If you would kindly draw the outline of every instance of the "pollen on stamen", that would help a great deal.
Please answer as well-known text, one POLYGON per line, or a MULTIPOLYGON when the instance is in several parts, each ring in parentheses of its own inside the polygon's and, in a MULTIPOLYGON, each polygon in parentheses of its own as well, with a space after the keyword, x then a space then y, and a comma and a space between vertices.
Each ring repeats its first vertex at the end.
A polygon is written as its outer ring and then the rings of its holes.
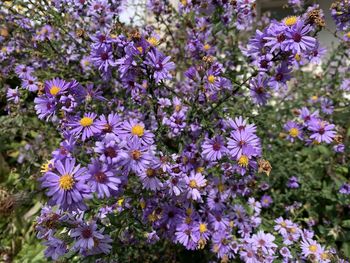
POLYGON ((284 19, 284 24, 287 26, 292 26, 298 22, 299 18, 296 16, 290 16, 284 19))

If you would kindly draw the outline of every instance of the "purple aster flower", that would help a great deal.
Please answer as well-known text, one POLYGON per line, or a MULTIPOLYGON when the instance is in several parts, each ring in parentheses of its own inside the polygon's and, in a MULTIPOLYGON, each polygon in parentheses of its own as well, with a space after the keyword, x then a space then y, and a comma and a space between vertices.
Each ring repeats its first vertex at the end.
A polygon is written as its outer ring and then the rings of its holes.
POLYGON ((241 131, 245 132, 254 133, 256 132, 256 126, 253 124, 248 124, 248 120, 243 118, 242 116, 238 116, 240 117, 236 117, 233 121, 230 117, 227 121, 228 126, 235 130, 236 131, 241 131))
POLYGON ((247 131, 234 131, 230 133, 231 137, 228 138, 228 142, 227 147, 234 158, 239 158, 243 154, 247 153, 249 151, 250 153, 254 152, 256 155, 260 155, 261 150, 260 145, 260 141, 258 137, 254 134, 247 131))
POLYGON ((120 115, 112 112, 113 113, 108 114, 107 118, 106 116, 102 114, 96 122, 99 126, 103 126, 102 132, 105 133, 113 133, 116 135, 117 135, 119 126, 121 125, 121 120, 120 115))
POLYGON ((91 192, 96 193, 99 198, 110 197, 111 193, 118 191, 121 180, 117 177, 116 172, 112 170, 105 164, 100 163, 97 159, 94 159, 91 164, 88 165, 88 170, 87 174, 91 177, 88 179, 88 183, 91 187, 91 192))
POLYGON ((312 50, 316 45, 316 39, 307 35, 311 30, 312 29, 310 25, 308 23, 306 26, 303 20, 299 20, 296 24, 291 27, 287 28, 286 34, 287 40, 285 45, 284 48, 285 51, 291 51, 295 53, 299 54, 303 52, 312 50))
POLYGON ((221 136, 217 136, 212 139, 210 139, 206 138, 202 145, 203 152, 202 153, 207 160, 212 161, 217 161, 221 159, 225 154, 227 152, 227 148, 225 147, 225 143, 223 138, 221 136))
POLYGON ((75 98, 71 95, 69 94, 68 96, 62 95, 59 101, 62 106, 61 110, 68 112, 68 113, 73 112, 78 105, 78 103, 75 98))
POLYGON ((282 25, 278 22, 273 22, 269 27, 267 30, 267 36, 264 36, 264 40, 266 41, 265 46, 269 47, 271 48, 270 53, 272 53, 276 50, 278 51, 283 49, 286 43, 286 29, 284 25, 282 25))
POLYGON ((271 205, 273 201, 271 197, 272 196, 267 195, 263 195, 260 202, 261 202, 262 207, 266 208, 270 206, 271 205))
POLYGON ((332 114, 334 110, 333 102, 332 100, 327 98, 323 98, 321 102, 321 109, 323 113, 328 114, 332 114))
POLYGON ((343 153, 345 150, 345 145, 341 143, 333 146, 333 150, 337 153, 343 153))
POLYGON ((319 253, 321 249, 321 246, 315 241, 310 238, 306 238, 301 241, 301 245, 302 255, 305 257, 314 256, 317 258, 319 258, 319 253))
POLYGON ((99 70, 105 72, 103 73, 107 73, 109 68, 112 67, 116 66, 116 63, 113 56, 112 49, 110 46, 105 46, 95 49, 93 49, 91 55, 90 59, 91 61, 99 70))
POLYGON ((121 148, 125 146, 126 142, 121 140, 119 137, 111 133, 107 134, 106 134, 102 141, 97 141, 94 150, 96 153, 100 154, 100 158, 99 156, 100 161, 110 164, 117 164, 124 160, 128 158, 128 154, 121 148))
POLYGON ((149 168, 145 170, 141 171, 139 175, 142 181, 142 184, 143 188, 153 191, 155 191, 160 190, 163 186, 163 184, 158 177, 161 175, 159 175, 160 169, 160 162, 156 159, 154 158, 151 163, 149 168))
POLYGON ((340 86, 340 90, 346 91, 350 91, 350 78, 346 79, 343 79, 343 80, 340 86))
POLYGON ((317 121, 310 122, 308 128, 310 131, 315 132, 309 138, 315 140, 320 143, 322 142, 331 143, 333 140, 336 134, 334 130, 335 126, 334 124, 330 124, 325 121, 319 120, 315 120, 317 121))
POLYGON ((75 142, 74 136, 68 133, 64 133, 65 140, 64 141, 60 143, 60 147, 54 151, 52 153, 53 158, 56 160, 61 160, 66 158, 70 158, 72 157, 72 153, 75 146, 76 140, 75 142))
POLYGON ((86 206, 83 201, 87 199, 91 198, 90 189, 86 182, 88 178, 85 168, 80 168, 80 164, 75 167, 76 159, 66 159, 64 165, 60 160, 55 163, 56 172, 50 171, 48 172, 40 179, 42 183, 42 187, 49 189, 46 193, 50 198, 49 203, 51 205, 58 205, 64 210, 85 210, 86 206))
POLYGON ((268 91, 269 85, 269 78, 262 74, 257 75, 259 76, 253 78, 250 82, 250 95, 254 103, 260 105, 265 105, 267 101, 270 97, 270 95, 268 91))
POLYGON ((56 102, 55 98, 49 98, 45 96, 39 96, 34 99, 35 107, 34 107, 39 118, 42 119, 46 118, 48 120, 51 116, 55 114, 57 102, 56 102))
POLYGON ((171 79, 172 77, 169 71, 175 69, 175 64, 174 62, 170 62, 170 56, 165 57, 165 56, 158 51, 154 49, 148 53, 147 58, 145 62, 145 64, 149 65, 154 71, 154 72, 153 76, 157 83, 158 83, 162 80, 167 79, 171 79))
POLYGON ((185 129, 186 125, 186 116, 184 112, 182 111, 178 112, 176 112, 171 115, 170 118, 163 118, 163 124, 164 124, 170 127, 170 130, 171 134, 176 136, 178 135, 185 129))
POLYGON ((28 90, 32 92, 34 92, 38 90, 38 86, 37 79, 36 77, 30 75, 26 75, 22 82, 22 86, 23 88, 28 90))
POLYGON ((98 230, 96 223, 92 221, 93 222, 87 223, 82 223, 77 227, 71 230, 70 235, 71 237, 75 238, 75 242, 72 248, 78 250, 81 254, 85 253, 92 254, 96 254, 103 253, 108 254, 110 251, 112 246, 109 244, 113 241, 108 235, 104 235, 102 230, 98 230))
POLYGON ((143 146, 141 142, 138 138, 133 138, 129 140, 128 139, 125 149, 128 155, 121 163, 125 167, 126 171, 130 171, 130 170, 138 174, 142 171, 146 170, 149 166, 153 157, 148 146, 143 146))
POLYGON ((20 94, 18 90, 18 87, 17 87, 14 89, 8 88, 7 90, 6 97, 8 102, 12 101, 16 104, 18 104, 20 100, 19 94, 20 96, 20 94))
POLYGON ((192 250, 196 249, 197 245, 197 243, 199 240, 199 233, 197 229, 196 230, 193 226, 184 223, 177 226, 175 234, 175 241, 181 244, 186 247, 186 249, 192 250))
POLYGON ((292 68, 289 68, 287 63, 283 63, 279 66, 278 66, 274 74, 274 75, 270 80, 270 84, 272 88, 278 90, 278 89, 286 86, 286 82, 291 79, 291 75, 290 74, 292 70, 292 68))
POLYGON ((45 82, 45 86, 44 86, 47 97, 55 97, 62 94, 66 91, 69 86, 69 83, 68 83, 63 80, 56 78, 53 79, 45 82))
POLYGON ((85 113, 83 117, 79 119, 80 118, 75 118, 67 125, 71 128, 70 132, 73 134, 77 136, 81 136, 82 140, 83 141, 101 132, 103 128, 103 126, 95 122, 95 118, 98 116, 94 113, 85 113))
POLYGON ((346 183, 342 185, 339 190, 339 193, 343 194, 350 195, 350 184, 346 183))
POLYGON ((62 256, 68 252, 68 247, 65 243, 65 242, 57 238, 50 236, 44 243, 45 246, 47 246, 47 248, 44 252, 45 257, 50 258, 51 258, 55 261, 59 259, 58 258, 62 256))
POLYGON ((310 113, 310 111, 305 107, 304 107, 301 109, 300 116, 305 123, 307 123, 317 121, 319 114, 318 116, 318 111, 316 111, 312 113, 310 113))
POLYGON ((288 121, 284 126, 284 128, 288 133, 287 139, 291 141, 292 142, 294 142, 296 138, 299 138, 300 140, 304 139, 302 137, 303 133, 302 132, 302 127, 298 124, 292 121, 288 121))
POLYGON ((273 255, 274 253, 274 251, 277 247, 278 246, 274 243, 273 242, 275 239, 276 238, 272 235, 268 233, 266 235, 263 231, 259 231, 250 238, 248 242, 249 242, 256 251, 259 249, 266 255, 273 255))
POLYGON ((194 172, 196 171, 191 171, 190 176, 185 176, 185 180, 187 188, 187 198, 196 201, 200 202, 202 201, 201 194, 201 189, 205 187, 207 182, 207 181, 202 174, 198 173, 194 172))
POLYGON ((233 249, 231 244, 233 243, 232 237, 230 233, 228 233, 225 231, 218 231, 213 234, 212 239, 212 251, 217 254, 218 258, 222 258, 226 256, 228 258, 232 258, 233 256, 233 249))
POLYGON ((35 70, 31 67, 20 64, 21 65, 16 66, 15 68, 15 72, 18 76, 20 78, 25 79, 27 75, 31 75, 34 71, 35 70))
POLYGON ((287 247, 282 247, 279 251, 281 255, 282 255, 284 259, 292 259, 293 257, 290 251, 287 247))
POLYGON ((297 177, 293 176, 289 178, 287 183, 287 187, 290 188, 299 188, 299 182, 297 177))
POLYGON ((149 131, 150 130, 145 130, 145 127, 143 123, 134 119, 131 119, 127 121, 124 121, 118 133, 122 136, 127 140, 135 138, 139 139, 143 145, 149 145, 153 144, 154 140, 154 134, 149 131))

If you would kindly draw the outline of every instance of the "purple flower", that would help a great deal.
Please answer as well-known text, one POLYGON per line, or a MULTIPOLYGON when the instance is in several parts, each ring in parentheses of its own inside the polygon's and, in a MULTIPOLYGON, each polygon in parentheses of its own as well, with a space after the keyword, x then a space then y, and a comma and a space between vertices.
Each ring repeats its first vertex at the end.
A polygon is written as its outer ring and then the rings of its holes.
POLYGON ((41 96, 34 99, 36 113, 40 119, 44 119, 44 118, 48 119, 53 115, 54 115, 56 111, 56 107, 57 103, 55 99, 56 98, 50 98, 45 96, 41 96))
POLYGON ((202 174, 198 173, 194 172, 196 171, 191 171, 191 172, 190 176, 185 176, 185 180, 187 188, 187 198, 196 201, 201 202, 202 200, 200 190, 201 192, 201 188, 204 188, 206 185, 207 181, 202 174))
POLYGON ((266 208, 270 206, 271 205, 273 201, 271 197, 272 196, 267 195, 263 195, 260 202, 261 202, 262 207, 266 208))
POLYGON ((17 87, 14 89, 8 88, 7 90, 6 97, 8 102, 12 101, 16 104, 18 104, 20 100, 19 94, 20 96, 20 94, 18 90, 18 87, 17 87))
POLYGON ((293 176, 289 178, 287 183, 287 187, 290 188, 299 188, 299 182, 297 177, 293 176))
POLYGON ((125 138, 125 140, 129 140, 135 138, 140 140, 143 145, 149 145, 153 144, 154 140, 154 134, 147 130, 145 130, 145 127, 143 123, 133 119, 131 119, 127 121, 124 121, 119 132, 119 134, 125 138))
POLYGON ((286 82, 291 79, 290 72, 291 74, 292 68, 289 68, 287 63, 283 63, 279 66, 278 66, 275 72, 273 77, 270 79, 270 83, 271 87, 277 90, 280 88, 284 87, 286 86, 286 82))
POLYGON ((95 119, 97 115, 94 113, 85 113, 83 117, 79 119, 74 117, 73 121, 68 124, 68 126, 72 128, 70 131, 73 134, 77 136, 81 136, 82 140, 83 141, 101 132, 103 128, 103 126, 95 122, 95 119))
POLYGON ((30 75, 26 75, 22 82, 22 84, 23 88, 24 88, 32 92, 36 91, 38 90, 38 86, 37 79, 36 77, 30 75))
POLYGON ((339 144, 337 144, 333 146, 333 150, 337 153, 343 153, 345 150, 345 145, 341 143, 339 144))
POLYGON ((94 150, 96 153, 100 154, 100 158, 99 156, 100 161, 110 164, 118 164, 122 161, 128 158, 128 154, 122 149, 125 146, 126 142, 121 140, 120 138, 115 135, 111 133, 107 134, 106 134, 102 141, 97 141, 94 150))
POLYGON ((103 127, 102 132, 107 133, 114 133, 115 135, 118 133, 118 129, 121 124, 120 115, 112 112, 113 113, 108 114, 108 116, 102 115, 99 118, 96 122, 98 125, 103 127))
POLYGON ((205 140, 202 145, 203 152, 202 153, 207 160, 212 161, 216 161, 220 160, 227 151, 227 148, 225 147, 225 143, 222 137, 221 136, 217 136, 212 139, 205 139, 205 140))
POLYGON ((125 166, 126 170, 127 171, 131 171, 130 170, 136 173, 140 173, 142 171, 146 170, 149 166, 153 157, 150 152, 150 150, 148 146, 144 146, 141 144, 141 140, 137 139, 138 138, 134 138, 129 140, 128 139, 125 149, 128 155, 121 163, 121 164, 125 166))
POLYGON ((276 238, 272 235, 268 233, 266 235, 263 231, 259 231, 258 233, 253 235, 248 241, 257 252, 259 248, 265 255, 273 255, 274 253, 274 249, 278 246, 274 243, 273 242, 275 239, 276 238))
POLYGON ((66 253, 68 252, 68 248, 64 241, 61 240, 57 238, 50 236, 44 243, 45 246, 47 246, 47 248, 44 252, 45 257, 50 258, 51 258, 55 261, 59 259, 58 258, 62 256, 66 253))
POLYGON ((21 65, 16 66, 15 68, 15 72, 18 76, 20 78, 25 79, 27 75, 31 75, 34 71, 35 70, 31 67, 20 64, 21 65))
POLYGON ((88 165, 88 170, 87 174, 91 177, 88 179, 88 183, 91 187, 91 192, 96 193, 99 198, 110 197, 111 193, 118 191, 121 180, 117 176, 116 172, 112 170, 105 164, 101 164, 98 160, 94 159, 91 164, 88 165))
POLYGON ((86 206, 83 201, 86 199, 91 198, 90 189, 86 183, 88 176, 85 168, 80 168, 80 165, 75 166, 75 159, 66 159, 64 165, 60 160, 55 163, 56 172, 51 171, 47 172, 40 180, 42 183, 42 187, 49 189, 46 193, 50 198, 49 203, 51 205, 58 205, 64 210, 85 210, 86 206))
POLYGON ((307 35, 311 30, 312 29, 310 25, 305 25, 304 21, 303 20, 299 20, 296 24, 291 27, 287 28, 286 34, 287 40, 285 45, 284 48, 285 51, 291 51, 295 53, 299 54, 302 52, 309 51, 313 49, 316 45, 316 39, 307 35))
POLYGON ((199 240, 199 232, 193 226, 186 224, 181 224, 177 226, 175 234, 175 241, 185 246, 187 249, 192 250, 196 249, 197 245, 197 243, 199 240))
POLYGON ((156 159, 153 159, 151 164, 150 167, 145 170, 141 171, 139 175, 142 181, 142 184, 143 188, 151 190, 151 191, 155 191, 160 190, 163 186, 163 184, 158 177, 159 177, 160 165, 159 160, 158 163, 156 159))
POLYGON ((340 187, 339 192, 342 194, 350 195, 350 184, 346 183, 344 184, 340 187))
POLYGON ((253 78, 250 82, 250 95, 254 103, 260 105, 265 105, 267 101, 270 97, 271 96, 268 91, 269 83, 268 85, 269 79, 265 75, 261 74, 257 75, 259 76, 253 78))
POLYGON ((333 140, 336 134, 334 130, 335 126, 334 124, 330 124, 324 121, 320 120, 316 120, 314 121, 309 123, 308 129, 313 132, 315 132, 309 138, 315 140, 320 143, 322 142, 331 143, 333 140))
POLYGON ((232 131, 230 135, 232 136, 228 138, 228 143, 227 147, 234 158, 240 158, 242 154, 246 154, 248 152, 253 152, 256 154, 260 155, 261 150, 260 145, 260 141, 258 137, 254 134, 246 131, 232 131))
POLYGON ((174 62, 170 62, 170 56, 165 57, 164 55, 154 49, 148 53, 147 58, 145 62, 145 64, 149 65, 154 71, 153 76, 157 83, 158 83, 162 80, 167 79, 171 79, 171 75, 169 71, 175 69, 175 64, 174 62))
POLYGON ((295 138, 300 138, 298 139, 302 140, 302 127, 298 124, 292 121, 288 121, 284 126, 284 128, 288 133, 287 139, 288 139, 292 142, 296 141, 295 140, 295 138))
POLYGON ((44 86, 47 97, 55 97, 59 95, 64 94, 68 87, 69 87, 69 83, 68 83, 63 80, 56 78, 53 79, 45 82, 45 86, 44 86))
POLYGON ((80 253, 98 254, 103 253, 108 254, 110 251, 112 246, 109 244, 113 241, 108 235, 104 235, 101 230, 98 230, 96 223, 92 221, 93 222, 87 223, 81 223, 81 225, 71 230, 70 235, 72 237, 76 240, 73 246, 73 249, 79 250, 80 253))
POLYGON ((112 67, 116 66, 116 63, 113 56, 112 50, 110 46, 103 46, 92 50, 90 61, 91 59, 91 61, 99 70, 105 72, 103 73, 107 73, 110 67, 112 67))

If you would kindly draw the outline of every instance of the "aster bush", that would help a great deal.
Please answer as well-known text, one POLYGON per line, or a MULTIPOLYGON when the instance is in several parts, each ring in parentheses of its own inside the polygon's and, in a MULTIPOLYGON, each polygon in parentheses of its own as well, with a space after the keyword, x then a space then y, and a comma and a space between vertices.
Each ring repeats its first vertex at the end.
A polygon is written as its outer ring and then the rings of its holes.
POLYGON ((174 5, 167 1, 75 0, 14 0, 0 3, 0 83, 1 87, 0 156, 0 255, 4 262, 152 262, 163 260, 167 262, 347 262, 350 257, 350 189, 348 140, 350 135, 349 99, 350 85, 350 1, 338 0, 330 4, 329 9, 337 29, 333 32, 325 21, 324 10, 309 1, 288 1, 290 16, 275 20, 268 14, 257 14, 255 0, 219 1, 181 1, 174 5), (318 40, 321 31, 331 32, 335 46, 327 49, 318 40), (123 22, 121 18, 126 9, 136 12, 130 22, 123 22))

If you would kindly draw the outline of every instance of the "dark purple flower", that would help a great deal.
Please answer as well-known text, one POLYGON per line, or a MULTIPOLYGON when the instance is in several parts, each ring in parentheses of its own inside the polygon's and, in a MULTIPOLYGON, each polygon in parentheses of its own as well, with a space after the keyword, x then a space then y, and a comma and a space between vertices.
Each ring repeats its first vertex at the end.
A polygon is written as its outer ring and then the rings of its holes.
POLYGON ((212 161, 217 161, 221 159, 225 154, 227 152, 227 148, 225 147, 225 143, 223 138, 221 136, 217 136, 212 139, 206 138, 202 145, 203 152, 202 153, 207 160, 212 161))
POLYGON ((154 71, 153 76, 157 83, 163 80, 167 79, 171 79, 172 77, 169 71, 175 69, 175 64, 174 62, 170 62, 170 56, 165 57, 165 56, 158 51, 154 50, 153 50, 148 53, 147 58, 145 62, 145 64, 149 65, 153 70, 154 71))
POLYGON ((315 140, 320 143, 322 142, 331 143, 333 140, 336 134, 334 130, 335 126, 334 124, 329 124, 328 122, 320 120, 316 120, 314 121, 309 123, 308 128, 310 131, 315 132, 309 138, 315 140))

